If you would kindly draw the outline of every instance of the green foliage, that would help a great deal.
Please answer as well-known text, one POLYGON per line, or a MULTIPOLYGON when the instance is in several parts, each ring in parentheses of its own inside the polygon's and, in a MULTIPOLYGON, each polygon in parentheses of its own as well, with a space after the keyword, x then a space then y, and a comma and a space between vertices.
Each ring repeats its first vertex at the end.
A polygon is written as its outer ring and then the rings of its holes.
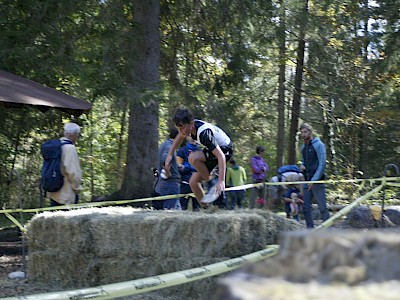
MULTIPOLYGON (((135 8, 131 2, 114 0, 106 1, 76 0, 61 1, 1 0, 0 68, 93 102, 94 106, 90 115, 76 118, 51 110, 44 114, 32 108, 0 108, 0 200, 4 206, 14 207, 18 205, 18 185, 15 178, 7 186, 9 171, 19 169, 24 206, 38 206, 39 200, 38 182, 41 164, 39 145, 46 139, 59 137, 62 132, 62 123, 71 119, 83 125, 83 134, 78 145, 84 173, 84 189, 81 199, 88 202, 93 195, 110 194, 120 187, 127 154, 129 104, 136 100, 134 87, 130 85, 136 55, 132 54, 134 39, 132 28, 136 28, 133 19, 135 8)), ((234 140, 236 161, 246 168, 256 146, 261 145, 267 149, 267 161, 274 175, 276 146, 279 51, 279 40, 285 33, 286 45, 286 126, 289 122, 291 108, 288 103, 292 92, 299 26, 303 21, 303 1, 285 1, 286 28, 282 31, 278 27, 281 1, 226 0, 213 2, 190 0, 177 1, 163 0, 161 4, 161 73, 160 94, 142 98, 144 102, 155 99, 159 102, 159 141, 164 141, 175 106, 183 104, 192 109, 196 117, 215 123, 226 131, 234 140)), ((367 6, 365 1, 309 1, 309 12, 306 36, 307 50, 300 117, 313 125, 328 147, 329 173, 341 178, 352 178, 362 173, 364 177, 380 177, 386 163, 399 163, 400 145, 399 127, 400 95, 398 16, 399 4, 395 1, 377 0, 374 5, 367 6)), ((361 193, 353 185, 336 185, 329 196, 331 201, 338 202, 361 193)), ((398 190, 387 196, 398 200, 398 190)))
POLYGON ((90 200, 92 196, 105 195, 120 187, 126 154, 127 131, 123 131, 123 126, 127 121, 127 117, 124 113, 127 109, 127 105, 119 110, 113 109, 114 102, 103 97, 94 107, 87 119, 86 128, 82 137, 79 143, 79 153, 82 163, 82 168, 84 175, 84 189, 82 194, 84 202, 90 200))

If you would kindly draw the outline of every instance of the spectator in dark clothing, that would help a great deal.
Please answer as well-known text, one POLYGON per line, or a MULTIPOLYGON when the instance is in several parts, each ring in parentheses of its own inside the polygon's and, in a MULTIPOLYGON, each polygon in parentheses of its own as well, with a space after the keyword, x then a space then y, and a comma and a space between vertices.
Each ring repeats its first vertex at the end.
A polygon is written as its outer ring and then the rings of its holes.
MULTIPOLYGON (((169 138, 160 146, 159 153, 159 159, 158 170, 160 170, 160 177, 156 185, 155 190, 156 193, 161 196, 170 195, 175 195, 180 194, 180 184, 181 178, 176 160, 175 150, 170 161, 170 167, 167 173, 165 167, 165 161, 169 151, 178 132, 176 128, 170 128, 169 138)), ((162 201, 162 209, 168 209, 181 210, 181 207, 179 198, 172 198, 174 199, 160 200, 156 201, 162 201)), ((161 209, 160 203, 154 203, 155 207, 161 209)))
MULTIPOLYGON (((313 129, 310 124, 305 123, 300 126, 301 135, 304 141, 304 143, 301 150, 303 159, 301 169, 304 175, 306 181, 316 181, 323 180, 326 166, 326 151, 325 146, 319 138, 313 136, 313 129)), ((310 183, 308 184, 304 184, 303 197, 304 204, 303 205, 303 211, 306 222, 307 228, 312 228, 314 227, 312 215, 312 201, 314 197, 317 202, 323 221, 327 220, 330 216, 326 203, 325 184, 321 183, 310 183)))
MULTIPOLYGON (((190 153, 199 149, 194 140, 189 136, 187 136, 185 145, 178 149, 177 154, 177 160, 179 169, 181 176, 181 194, 187 194, 192 193, 189 183, 191 177, 193 172, 196 172, 195 168, 189 163, 189 159, 190 153)), ((189 196, 181 197, 180 200, 182 210, 187 210, 188 206, 189 200, 191 200, 192 206, 193 211, 199 210, 200 206, 195 197, 189 196)))

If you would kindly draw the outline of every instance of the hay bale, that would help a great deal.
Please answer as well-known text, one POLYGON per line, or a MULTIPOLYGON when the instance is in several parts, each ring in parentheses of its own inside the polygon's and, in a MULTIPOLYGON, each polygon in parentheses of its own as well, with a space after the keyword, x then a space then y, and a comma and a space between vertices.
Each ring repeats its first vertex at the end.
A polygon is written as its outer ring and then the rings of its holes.
POLYGON ((234 257, 246 254, 254 249, 259 250, 266 245, 263 240, 251 233, 264 226, 264 220, 259 216, 244 214, 201 214, 176 212, 172 213, 164 212, 145 212, 141 211, 122 218, 117 215, 106 215, 99 218, 95 216, 87 221, 87 233, 90 232, 91 245, 98 257, 108 258, 117 255, 127 255, 135 257, 162 257, 179 258, 188 253, 193 257, 207 256, 216 257, 234 257), (117 236, 120 240, 117 244, 115 242, 117 236))
MULTIPOLYGON (((156 211, 147 211, 124 207, 83 209, 70 211, 46 212, 35 216, 28 226, 29 248, 28 275, 35 282, 51 282, 63 288, 72 288, 85 287, 137 279, 197 267, 240 256, 263 249, 269 241, 276 241, 280 230, 297 227, 296 223, 276 216, 269 213, 256 210, 246 211, 223 211, 211 213, 204 213, 156 211)), ((181 294, 199 293, 205 293, 206 287, 196 281, 194 285, 188 284, 179 288, 181 294)), ((208 284, 215 279, 201 280, 208 284)))
POLYGON ((298 222, 294 220, 290 219, 284 218, 272 212, 267 210, 255 209, 247 209, 245 210, 238 210, 235 212, 242 214, 251 214, 256 215, 261 217, 265 220, 264 227, 262 230, 265 240, 263 241, 264 245, 268 245, 277 244, 279 240, 281 233, 288 231, 298 230, 304 227, 298 222))

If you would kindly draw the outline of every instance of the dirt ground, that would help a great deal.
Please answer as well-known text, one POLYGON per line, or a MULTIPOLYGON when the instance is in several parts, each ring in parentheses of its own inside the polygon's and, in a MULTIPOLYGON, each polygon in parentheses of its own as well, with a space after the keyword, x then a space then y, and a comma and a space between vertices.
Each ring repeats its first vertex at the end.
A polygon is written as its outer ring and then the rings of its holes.
POLYGON ((54 287, 40 284, 33 284, 27 279, 9 279, 8 276, 11 272, 24 271, 24 261, 22 253, 22 238, 18 229, 14 228, 6 228, 4 229, 0 229, 0 298, 7 297, 27 295, 43 293, 51 291, 54 291, 54 287))

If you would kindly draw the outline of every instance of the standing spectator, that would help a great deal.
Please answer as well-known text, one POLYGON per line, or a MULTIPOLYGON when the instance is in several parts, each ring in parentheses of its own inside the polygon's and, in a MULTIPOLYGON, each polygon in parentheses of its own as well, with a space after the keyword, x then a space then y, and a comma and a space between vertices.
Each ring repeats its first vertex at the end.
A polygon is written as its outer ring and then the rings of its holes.
POLYGON ((189 162, 194 166, 197 172, 193 173, 189 183, 191 188, 202 207, 206 207, 205 203, 209 203, 214 201, 222 194, 225 189, 225 183, 226 163, 231 157, 233 153, 233 143, 227 134, 218 127, 210 123, 200 120, 195 119, 190 111, 184 107, 180 107, 176 109, 173 119, 174 124, 179 129, 179 134, 175 140, 168 154, 165 165, 167 171, 169 170, 173 152, 189 134, 197 143, 201 144, 205 147, 202 151, 200 150, 192 152, 189 158, 189 162), (218 180, 215 184, 212 179, 211 172, 218 165, 218 180), (203 197, 205 196, 202 184, 203 180, 207 182, 208 190, 208 197, 203 197))
POLYGON ((53 192, 47 192, 51 206, 57 206, 69 204, 74 204, 78 203, 78 194, 82 187, 81 185, 82 181, 82 172, 80 166, 80 160, 76 148, 74 144, 78 141, 80 134, 80 126, 75 123, 66 123, 64 126, 64 137, 60 138, 61 142, 69 141, 73 143, 64 143, 61 152, 61 173, 64 177, 63 185, 60 190, 53 192))
MULTIPOLYGON (((228 185, 233 187, 240 186, 244 185, 247 179, 246 173, 244 168, 236 164, 235 160, 232 157, 230 161, 230 166, 227 170, 226 181, 228 185), (231 181, 232 185, 229 185, 231 181)), ((229 193, 231 197, 231 209, 235 209, 236 204, 238 208, 242 208, 242 201, 246 192, 242 189, 240 190, 234 190, 229 192, 229 193)))
MULTIPOLYGON (((303 159, 301 167, 306 181, 314 181, 323 180, 326 164, 326 151, 325 146, 319 138, 313 136, 313 129, 311 125, 307 123, 301 125, 300 130, 304 143, 301 150, 303 159)), ((307 228, 313 228, 312 203, 313 198, 316 199, 323 221, 327 220, 330 216, 326 204, 325 186, 322 182, 317 184, 311 183, 309 184, 304 184, 303 197, 304 204, 303 205, 303 211, 306 222, 307 228)))
MULTIPOLYGON (((189 183, 192 173, 196 171, 194 167, 189 163, 189 159, 190 153, 199 149, 195 142, 191 136, 187 136, 185 145, 178 149, 177 154, 177 160, 179 169, 181 176, 181 189, 180 194, 187 194, 192 193, 189 183)), ((181 197, 180 202, 183 210, 187 210, 188 206, 189 200, 191 200, 192 206, 193 211, 199 210, 200 206, 196 199, 196 198, 189 196, 187 197, 181 197)))
MULTIPOLYGON (((158 170, 160 170, 160 177, 156 185, 155 190, 156 193, 161 196, 172 195, 176 195, 180 193, 180 182, 181 178, 177 164, 175 151, 173 151, 168 172, 166 172, 165 167, 165 161, 170 150, 172 146, 174 139, 178 135, 178 130, 175 128, 171 128, 169 132, 169 136, 167 140, 160 146, 159 153, 159 159, 158 170)), ((162 201, 163 205, 162 206, 163 209, 168 209, 181 210, 181 207, 179 198, 172 198, 174 199, 159 200, 157 201, 162 201)), ((161 209, 160 203, 155 203, 155 209, 161 209)))
MULTIPOLYGON (((252 179, 253 183, 261 183, 265 182, 266 174, 269 170, 268 164, 264 161, 263 156, 265 152, 265 148, 261 146, 256 146, 256 156, 252 157, 250 162, 252 174, 252 179)), ((257 195, 258 197, 257 201, 262 207, 265 202, 265 185, 263 185, 258 187, 254 187, 251 192, 250 199, 250 207, 252 210, 255 206, 255 202, 257 195)))

